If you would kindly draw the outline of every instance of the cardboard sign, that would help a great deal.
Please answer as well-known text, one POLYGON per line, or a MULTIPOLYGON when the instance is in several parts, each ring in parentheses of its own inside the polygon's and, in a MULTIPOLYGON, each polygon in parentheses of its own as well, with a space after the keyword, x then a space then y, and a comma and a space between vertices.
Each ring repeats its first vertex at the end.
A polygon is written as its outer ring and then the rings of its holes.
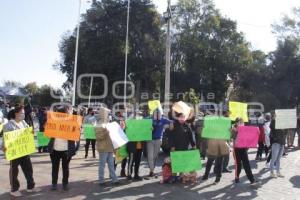
POLYGON ((51 112, 47 112, 47 121, 45 127, 45 135, 50 138, 59 138, 67 140, 78 141, 79 141, 80 137, 80 130, 82 123, 82 117, 77 115, 73 115, 64 113, 51 112))
POLYGON ((202 169, 202 164, 201 162, 199 150, 192 150, 190 151, 177 151, 171 152, 171 161, 172 173, 193 172, 194 171, 196 171, 202 169))
POLYGON ((238 117, 242 118, 244 122, 248 122, 249 121, 248 117, 247 106, 249 106, 245 103, 235 102, 229 102, 230 119, 233 121, 235 121, 238 117))
POLYGON ((114 149, 117 149, 123 146, 129 141, 128 138, 121 127, 117 122, 107 123, 106 127, 109 132, 110 137, 112 141, 114 149))
POLYGON ((203 128, 201 137, 203 138, 214 139, 219 139, 230 140, 231 136, 230 130, 231 126, 231 121, 229 118, 223 117, 213 116, 209 116, 204 118, 204 128, 203 128))
POLYGON ((257 148, 259 136, 260 132, 258 127, 250 126, 239 126, 238 128, 238 132, 237 137, 235 141, 235 147, 238 148, 257 148))
POLYGON ((135 142, 144 141, 148 141, 152 140, 152 119, 144 119, 140 120, 130 119, 131 120, 126 120, 126 127, 125 131, 129 141, 135 142))
POLYGON ((46 137, 43 132, 37 132, 37 136, 38 146, 39 147, 49 146, 48 145, 50 141, 50 138, 46 137))
POLYGON ((35 153, 36 149, 35 148, 34 138, 32 126, 28 128, 20 129, 14 131, 6 132, 5 132, 3 136, 4 138, 4 143, 6 150, 5 154, 8 161, 14 160, 21 157, 35 153))
POLYGON ((156 109, 160 109, 162 112, 162 109, 161 104, 159 100, 151 100, 153 101, 148 101, 148 105, 150 112, 151 116, 156 109))
POLYGON ((297 128, 297 113, 296 109, 283 109, 281 110, 275 110, 276 119, 275 120, 275 129, 292 129, 297 128))
POLYGON ((96 139, 96 136, 95 129, 94 125, 90 124, 84 124, 83 127, 84 138, 87 139, 96 139))

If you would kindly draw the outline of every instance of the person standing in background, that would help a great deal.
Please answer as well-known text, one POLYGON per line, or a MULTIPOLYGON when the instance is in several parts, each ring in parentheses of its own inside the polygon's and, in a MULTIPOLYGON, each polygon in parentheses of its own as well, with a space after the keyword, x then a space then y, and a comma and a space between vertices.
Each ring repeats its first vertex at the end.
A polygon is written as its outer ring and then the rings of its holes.
POLYGON ((275 126, 276 121, 275 120, 275 114, 273 114, 272 119, 270 126, 271 131, 270 136, 272 156, 270 163, 270 172, 271 170, 270 176, 273 178, 279 177, 283 178, 284 176, 280 171, 280 165, 281 157, 283 156, 285 143, 286 141, 286 131, 284 130, 276 129, 275 126), (275 175, 274 170, 276 170, 276 174, 275 175))
MULTIPOLYGON (((42 107, 44 108, 40 108, 38 112, 39 129, 39 131, 44 133, 45 127, 44 129, 47 119, 47 111, 46 107, 42 107)), ((38 152, 41 153, 43 152, 41 151, 46 152, 47 152, 47 146, 39 146, 38 148, 38 152)))
POLYGON ((25 120, 26 122, 29 126, 34 128, 33 119, 33 111, 31 103, 31 97, 27 97, 29 98, 25 98, 24 102, 25 106, 24 108, 25 114, 25 120))
MULTIPOLYGON (((95 116, 95 112, 94 114, 93 108, 89 108, 88 110, 88 114, 84 117, 83 124, 87 124, 95 126, 97 122, 97 118, 95 116)), ((92 147, 93 158, 96 158, 95 145, 96 147, 96 139, 86 139, 85 150, 85 158, 89 157, 88 156, 88 154, 90 143, 92 147)))

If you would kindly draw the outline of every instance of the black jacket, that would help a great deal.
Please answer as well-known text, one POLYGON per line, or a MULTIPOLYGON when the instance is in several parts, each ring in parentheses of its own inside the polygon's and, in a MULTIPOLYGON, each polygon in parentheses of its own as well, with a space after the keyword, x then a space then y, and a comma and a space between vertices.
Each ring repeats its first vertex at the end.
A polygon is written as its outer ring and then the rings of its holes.
POLYGON ((195 145, 195 141, 194 143, 192 132, 188 125, 186 124, 181 124, 177 121, 175 121, 174 125, 174 129, 170 131, 170 146, 171 148, 175 148, 176 151, 183 151, 188 150, 188 148, 190 144, 194 147, 195 145))
MULTIPOLYGON (((79 142, 72 141, 68 141, 68 157, 73 157, 76 153, 77 149, 78 151, 79 146, 79 142)), ((51 138, 49 143, 48 146, 48 150, 50 154, 53 152, 54 148, 54 144, 55 138, 51 138)))
POLYGON ((270 136, 270 140, 271 144, 276 143, 280 144, 281 145, 285 145, 286 141, 286 132, 283 130, 275 129, 275 120, 272 120, 270 126, 271 131, 270 136))

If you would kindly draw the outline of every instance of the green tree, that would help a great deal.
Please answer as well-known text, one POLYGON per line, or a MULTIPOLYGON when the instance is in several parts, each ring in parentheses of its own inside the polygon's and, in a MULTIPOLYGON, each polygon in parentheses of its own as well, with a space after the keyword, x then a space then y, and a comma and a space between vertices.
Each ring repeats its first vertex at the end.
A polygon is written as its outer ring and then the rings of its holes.
MULTIPOLYGON (((82 17, 79 46, 78 69, 78 75, 86 73, 98 73, 105 74, 109 80, 109 88, 112 88, 113 81, 122 81, 124 77, 125 37, 126 31, 127 2, 119 0, 101 0, 93 3, 92 7, 82 17)), ((144 91, 148 92, 157 90, 155 82, 161 80, 153 79, 152 73, 163 72, 163 42, 161 36, 162 34, 160 22, 160 16, 156 10, 152 2, 148 0, 135 0, 131 2, 129 36, 128 75, 130 72, 132 82, 140 81, 140 88, 144 91)), ((76 29, 70 34, 66 34, 62 39, 60 46, 61 60, 56 67, 62 72, 67 75, 67 80, 73 82, 74 57, 76 34, 76 29)), ((103 84, 96 81, 92 91, 94 95, 102 94, 103 90, 103 84)), ((84 80, 82 90, 88 93, 89 89, 89 80, 84 80)), ((109 96, 106 100, 111 98, 111 90, 109 90, 109 96)))
POLYGON ((37 82, 32 82, 27 84, 26 84, 24 88, 27 93, 31 95, 34 95, 38 92, 39 88, 37 84, 35 83, 37 82))
POLYGON ((227 79, 228 76, 232 77, 234 81, 238 79, 238 74, 252 62, 252 56, 249 49, 249 45, 245 40, 242 34, 237 31, 235 22, 227 18, 222 17, 218 10, 214 6, 211 0, 179 0, 174 15, 175 31, 173 46, 173 77, 172 86, 182 91, 186 91, 190 88, 194 88, 196 92, 201 92, 205 96, 209 93, 214 93, 216 102, 224 100, 229 83, 227 79))

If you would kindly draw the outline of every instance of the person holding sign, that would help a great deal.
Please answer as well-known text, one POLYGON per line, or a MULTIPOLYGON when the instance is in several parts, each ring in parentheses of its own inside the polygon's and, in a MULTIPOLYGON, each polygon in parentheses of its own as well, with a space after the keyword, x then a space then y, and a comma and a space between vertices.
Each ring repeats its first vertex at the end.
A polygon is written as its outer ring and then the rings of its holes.
POLYGON ((176 119, 174 123, 174 128, 175 129, 171 130, 170 137, 170 141, 171 151, 184 151, 189 149, 189 145, 190 145, 194 148, 195 147, 195 143, 193 137, 192 132, 190 128, 186 123, 186 117, 181 113, 176 113, 176 119))
MULTIPOLYGON (((95 138, 92 138, 93 136, 89 138, 86 137, 87 132, 86 134, 85 132, 86 141, 85 148, 85 158, 89 157, 88 156, 88 154, 90 143, 92 146, 93 158, 96 158, 95 150, 96 140, 95 138)), ((84 117, 84 122, 83 120, 84 125, 90 125, 95 126, 97 121, 96 116, 95 118, 93 108, 89 108, 88 111, 88 115, 84 117)), ((90 131, 95 129, 89 129, 87 126, 86 130, 84 127, 84 131, 90 131)), ((94 131, 93 134, 95 134, 94 131)))
POLYGON ((238 134, 238 130, 239 126, 244 126, 244 122, 243 119, 238 117, 235 121, 235 124, 232 129, 232 135, 234 147, 234 151, 235 167, 235 182, 238 183, 239 183, 239 178, 241 171, 243 165, 243 167, 246 173, 247 177, 251 184, 251 185, 255 185, 259 182, 255 180, 255 179, 252 172, 248 156, 248 149, 246 148, 237 148, 236 145, 236 141, 235 141, 239 133, 238 134))
POLYGON ((147 142, 147 154, 148 162, 150 170, 149 177, 153 177, 154 175, 154 171, 157 158, 160 150, 161 144, 161 140, 165 125, 169 125, 171 122, 171 121, 163 117, 161 111, 158 109, 156 109, 153 113, 153 121, 152 140, 147 142))
POLYGON ((103 112, 101 124, 97 125, 95 129, 96 135, 97 145, 97 149, 99 153, 99 184, 104 186, 105 185, 104 178, 104 171, 106 163, 108 164, 109 171, 110 177, 111 178, 113 183, 117 185, 119 182, 117 177, 115 173, 114 162, 114 149, 112 141, 110 137, 109 131, 106 129, 105 125, 109 122, 108 117, 108 110, 105 110, 101 108, 101 112, 103 112))
POLYGON ((270 136, 271 146, 271 150, 272 156, 271 154, 270 168, 271 172, 270 176, 273 178, 279 177, 283 178, 285 176, 284 175, 280 173, 280 161, 282 156, 284 152, 284 148, 286 140, 286 133, 284 130, 280 129, 276 129, 276 122, 275 118, 276 116, 274 113, 270 126, 271 131, 270 136), (274 173, 274 169, 276 170, 277 174, 274 173))
MULTIPOLYGON (((193 138, 192 132, 190 128, 187 124, 186 121, 187 117, 184 116, 184 114, 175 112, 175 118, 174 127, 170 132, 170 140, 171 154, 172 152, 183 151, 187 151, 189 150, 189 146, 192 146, 192 148, 196 148, 194 147, 196 146, 193 138)), ((175 182, 176 182, 176 178, 172 181, 175 182)), ((176 177, 176 173, 173 175, 176 177)), ((200 156, 199 154, 199 158, 200 160, 200 156)))
MULTIPOLYGON (((27 192, 34 192, 35 190, 35 183, 33 177, 33 169, 29 154, 10 161, 10 170, 9 175, 11 187, 11 191, 10 194, 15 197, 19 197, 23 195, 19 192, 20 184, 18 180, 18 175, 19 171, 18 167, 21 166, 22 170, 27 181, 27 192)), ((19 129, 23 129, 29 127, 27 123, 24 121, 25 117, 25 114, 23 106, 17 105, 16 105, 14 109, 10 111, 9 115, 11 118, 8 123, 4 125, 3 130, 4 134, 6 132, 11 132, 19 129)), ((3 145, 4 148, 3 150, 5 153, 8 149, 5 148, 5 145, 3 145)))
MULTIPOLYGON (((69 164, 72 158, 76 153, 78 149, 79 145, 78 144, 76 145, 75 141, 58 138, 50 138, 50 142, 49 143, 48 148, 50 155, 52 166, 52 186, 51 190, 56 191, 57 187, 59 168, 60 161, 62 161, 63 179, 62 177, 63 189, 65 191, 69 190, 68 186, 69 172, 69 164)), ((68 112, 68 108, 64 106, 60 106, 57 110, 57 112, 62 113, 70 113, 68 112)))

